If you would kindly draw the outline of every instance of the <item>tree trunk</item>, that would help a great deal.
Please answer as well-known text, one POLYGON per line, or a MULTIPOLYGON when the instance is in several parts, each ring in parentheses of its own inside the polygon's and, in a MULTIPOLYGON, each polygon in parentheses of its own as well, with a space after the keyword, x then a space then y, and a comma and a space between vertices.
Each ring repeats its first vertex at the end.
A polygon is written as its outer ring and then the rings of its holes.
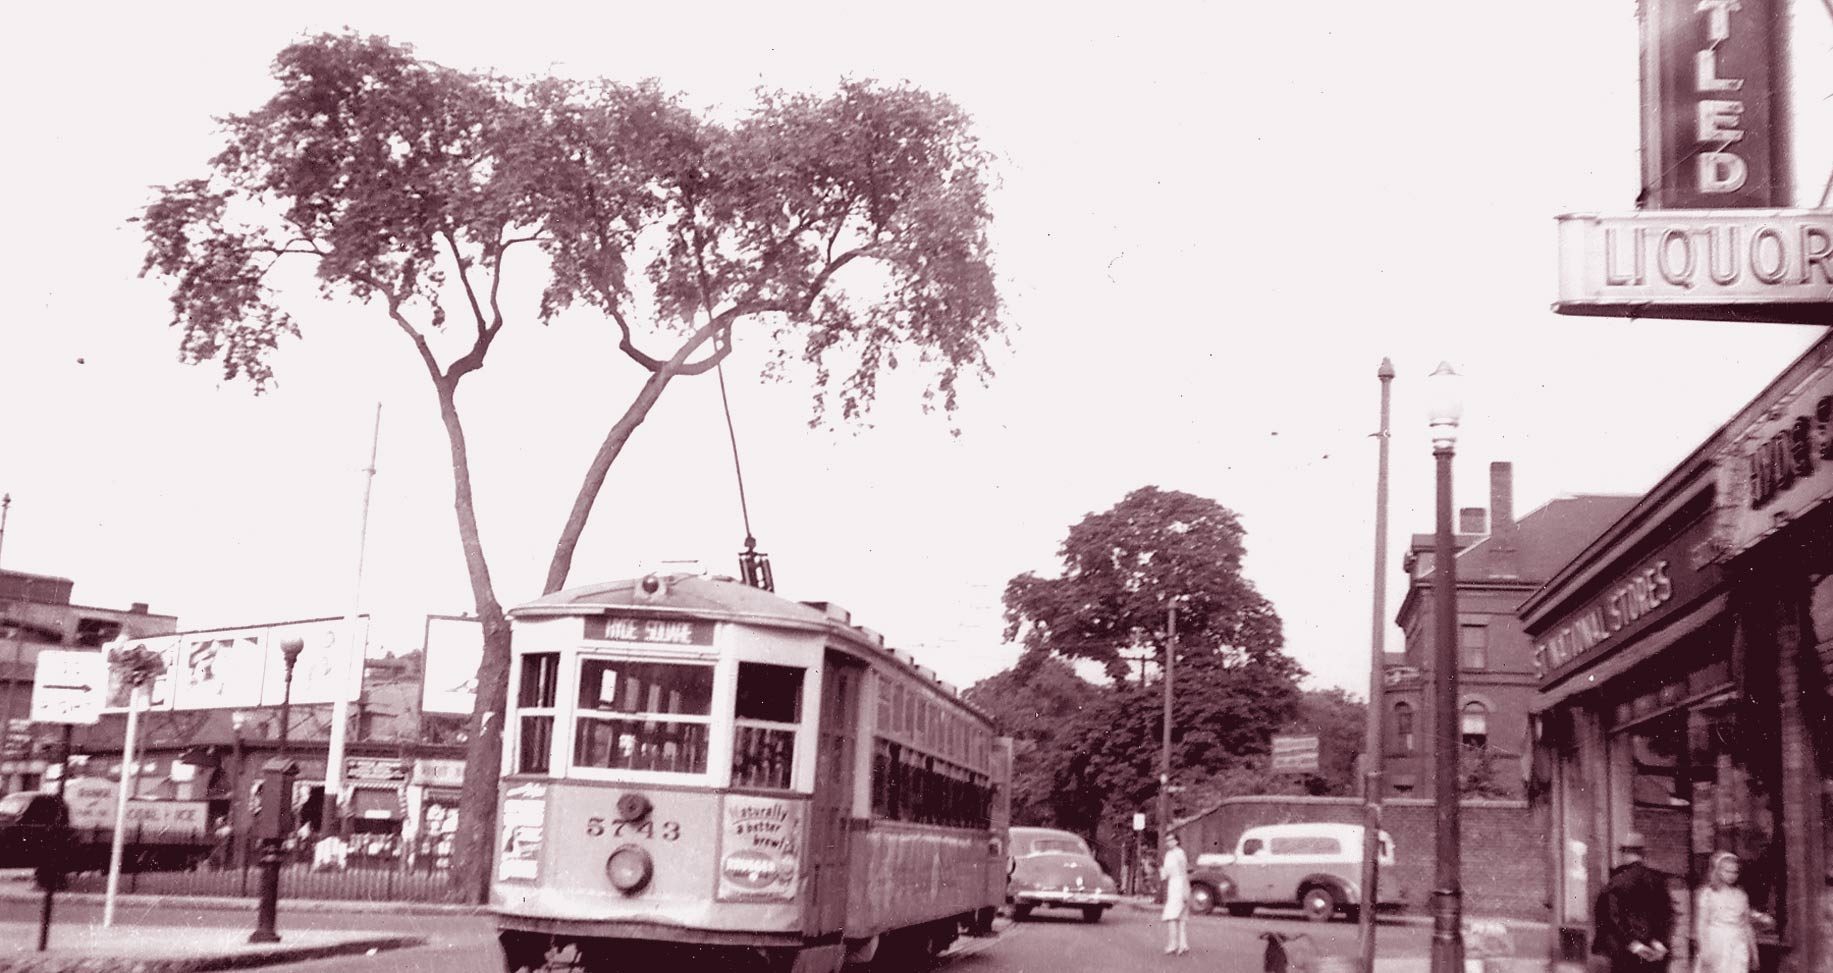
POLYGON ((464 901, 481 904, 487 901, 493 853, 510 654, 511 633, 508 621, 500 606, 492 605, 490 613, 482 618, 484 652, 477 676, 477 699, 469 725, 468 742, 460 803, 461 811, 454 849, 453 879, 464 901))

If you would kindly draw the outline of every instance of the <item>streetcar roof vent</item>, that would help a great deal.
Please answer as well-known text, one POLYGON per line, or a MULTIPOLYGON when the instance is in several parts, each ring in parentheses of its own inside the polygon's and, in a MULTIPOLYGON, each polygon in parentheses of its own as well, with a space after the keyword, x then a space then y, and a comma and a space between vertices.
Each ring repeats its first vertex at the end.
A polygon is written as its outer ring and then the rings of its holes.
POLYGON ((804 601, 802 604, 821 612, 829 618, 845 624, 851 625, 851 617, 850 612, 840 606, 830 602, 822 601, 804 601))

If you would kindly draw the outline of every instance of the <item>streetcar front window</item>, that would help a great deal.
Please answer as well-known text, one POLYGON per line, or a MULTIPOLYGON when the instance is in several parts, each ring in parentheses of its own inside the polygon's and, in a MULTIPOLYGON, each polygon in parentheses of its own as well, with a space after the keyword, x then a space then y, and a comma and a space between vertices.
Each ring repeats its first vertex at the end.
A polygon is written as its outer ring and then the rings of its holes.
POLYGON ((597 768, 699 774, 706 772, 714 671, 712 665, 663 663, 590 658, 581 662, 574 754, 574 766, 597 768))
POLYGON ((737 787, 788 789, 792 786, 796 731, 801 718, 802 685, 805 670, 801 668, 742 661, 739 665, 736 697, 732 784, 737 787))

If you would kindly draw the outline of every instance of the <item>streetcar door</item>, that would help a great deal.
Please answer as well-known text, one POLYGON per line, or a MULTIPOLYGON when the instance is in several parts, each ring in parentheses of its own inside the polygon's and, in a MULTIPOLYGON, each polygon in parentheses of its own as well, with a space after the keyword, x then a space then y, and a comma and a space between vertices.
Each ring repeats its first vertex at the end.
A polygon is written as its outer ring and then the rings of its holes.
POLYGON ((858 730, 859 697, 864 671, 863 665, 831 651, 825 659, 817 741, 815 788, 811 805, 806 865, 810 868, 810 899, 804 911, 804 935, 814 937, 842 932, 846 919, 849 871, 849 822, 853 809, 856 745, 858 730))

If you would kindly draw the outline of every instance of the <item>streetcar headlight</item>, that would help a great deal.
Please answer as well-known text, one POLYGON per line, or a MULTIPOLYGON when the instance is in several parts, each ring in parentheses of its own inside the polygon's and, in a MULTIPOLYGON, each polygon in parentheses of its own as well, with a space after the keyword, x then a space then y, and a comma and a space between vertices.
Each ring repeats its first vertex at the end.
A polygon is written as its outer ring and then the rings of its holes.
POLYGON ((625 845, 613 851, 606 862, 606 873, 612 885, 624 894, 633 894, 646 887, 653 875, 653 861, 648 853, 636 845, 625 845))

